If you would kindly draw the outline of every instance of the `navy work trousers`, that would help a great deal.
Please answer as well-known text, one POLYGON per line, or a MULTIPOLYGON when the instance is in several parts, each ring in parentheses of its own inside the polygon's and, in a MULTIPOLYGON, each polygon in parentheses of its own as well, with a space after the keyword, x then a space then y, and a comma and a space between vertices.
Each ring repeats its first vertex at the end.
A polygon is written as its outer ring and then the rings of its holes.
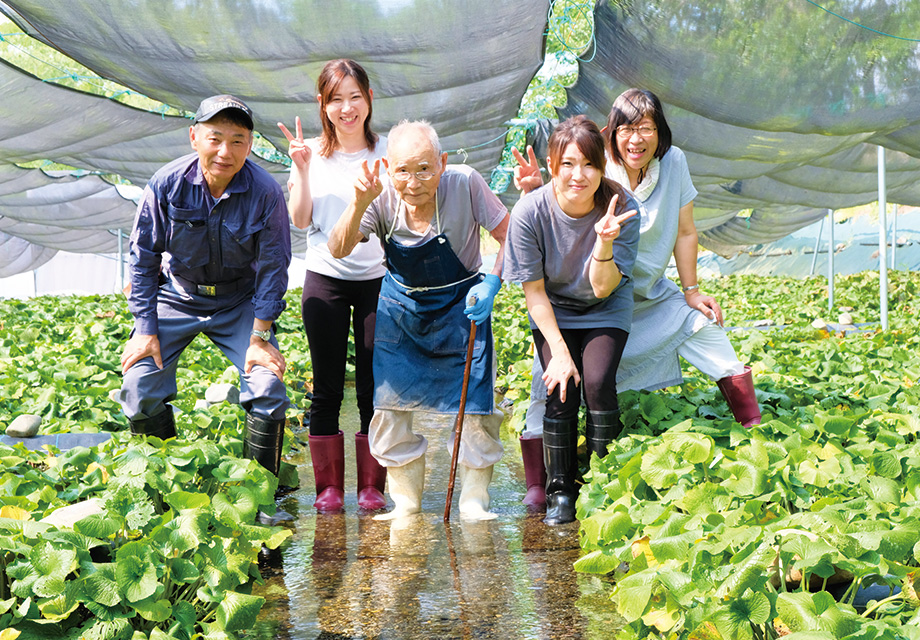
MULTIPOLYGON (((169 408, 165 404, 175 398, 177 391, 176 372, 179 359, 183 351, 199 333, 203 333, 225 354, 240 373, 240 403, 246 411, 270 419, 283 419, 289 402, 284 384, 270 369, 255 365, 248 375, 243 370, 254 319, 252 299, 245 299, 234 306, 223 309, 220 298, 178 292, 168 283, 160 287, 157 300, 158 330, 163 369, 159 369, 150 356, 135 363, 125 374, 119 400, 127 417, 131 420, 149 418, 169 408)), ((277 347, 277 340, 272 336, 271 343, 277 347)))

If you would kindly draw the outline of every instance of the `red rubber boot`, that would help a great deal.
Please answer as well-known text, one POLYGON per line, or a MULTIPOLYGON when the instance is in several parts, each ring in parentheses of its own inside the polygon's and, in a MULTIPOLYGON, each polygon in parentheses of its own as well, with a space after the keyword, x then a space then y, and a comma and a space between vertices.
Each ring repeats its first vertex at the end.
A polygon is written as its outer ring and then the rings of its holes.
POLYGON ((357 491, 359 508, 370 511, 379 510, 385 508, 387 503, 384 495, 387 473, 386 468, 380 465, 370 452, 367 434, 355 433, 355 443, 357 470, 357 491))
POLYGON ((728 376, 717 381, 717 385, 725 398, 734 417, 743 427, 747 428, 761 423, 761 414, 756 397, 750 366, 745 366, 744 373, 732 376, 728 376))
POLYGON ((325 436, 309 436, 309 444, 315 479, 317 496, 314 506, 319 512, 328 512, 341 511, 344 507, 344 434, 340 431, 337 435, 325 436))

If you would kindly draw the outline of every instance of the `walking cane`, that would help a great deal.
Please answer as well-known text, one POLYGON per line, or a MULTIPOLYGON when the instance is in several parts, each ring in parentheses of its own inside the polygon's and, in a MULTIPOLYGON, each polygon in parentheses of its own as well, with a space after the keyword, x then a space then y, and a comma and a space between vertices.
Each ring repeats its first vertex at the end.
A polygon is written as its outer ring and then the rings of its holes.
POLYGON ((468 390, 476 328, 475 322, 471 321, 469 338, 463 379, 462 383, 460 403, 455 426, 455 440, 453 448, 444 515, 444 521, 448 522, 450 518, 450 513, 458 459, 467 394, 468 390))

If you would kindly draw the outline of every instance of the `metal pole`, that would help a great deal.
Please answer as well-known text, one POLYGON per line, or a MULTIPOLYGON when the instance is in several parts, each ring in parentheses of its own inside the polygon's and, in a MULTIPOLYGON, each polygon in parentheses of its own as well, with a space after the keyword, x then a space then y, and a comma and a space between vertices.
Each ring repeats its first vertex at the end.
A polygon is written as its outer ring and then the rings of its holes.
POLYGON ((123 291, 125 286, 124 279, 124 262, 123 239, 123 231, 119 227, 118 232, 118 252, 119 272, 120 286, 119 291, 123 291))
POLYGON ((899 204, 894 204, 893 207, 892 234, 891 232, 891 257, 890 266, 893 271, 896 267, 896 257, 895 257, 897 245, 897 220, 899 208, 899 204))
POLYGON ((834 209, 827 209, 827 215, 829 231, 828 248, 828 310, 831 311, 834 306, 835 261, 835 248, 834 225, 834 209))
POLYGON ((819 250, 820 243, 822 236, 823 232, 824 218, 822 218, 820 222, 819 229, 815 243, 813 259, 811 265, 810 271, 810 275, 814 275, 816 266, 817 258, 819 250))
POLYGON ((880 311, 882 330, 888 330, 888 306, 887 241, 887 201, 885 155, 885 147, 878 146, 878 181, 879 231, 879 266, 880 288, 880 311))

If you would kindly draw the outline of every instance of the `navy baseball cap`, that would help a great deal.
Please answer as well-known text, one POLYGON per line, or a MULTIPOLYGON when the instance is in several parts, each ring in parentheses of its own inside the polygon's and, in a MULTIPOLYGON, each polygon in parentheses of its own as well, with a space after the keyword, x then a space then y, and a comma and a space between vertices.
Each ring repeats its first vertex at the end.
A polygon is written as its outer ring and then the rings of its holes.
POLYGON ((252 110, 243 102, 239 99, 231 95, 223 94, 206 98, 201 102, 194 119, 195 123, 208 121, 221 112, 228 109, 234 109, 242 113, 249 129, 254 130, 252 110))

